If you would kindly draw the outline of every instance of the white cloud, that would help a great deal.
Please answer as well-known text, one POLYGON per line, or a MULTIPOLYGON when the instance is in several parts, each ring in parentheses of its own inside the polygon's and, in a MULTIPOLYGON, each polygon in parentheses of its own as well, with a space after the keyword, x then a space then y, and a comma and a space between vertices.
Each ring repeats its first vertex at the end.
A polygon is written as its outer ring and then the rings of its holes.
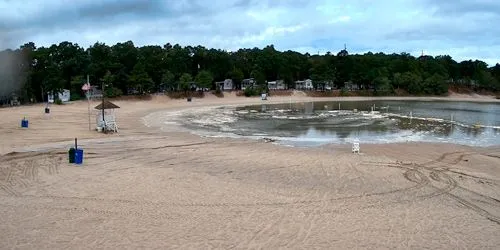
POLYGON ((213 1, 191 0, 160 0, 156 1, 138 0, 74 0, 45 0, 42 7, 36 0, 0 2, 0 11, 7 14, 0 16, 0 48, 15 47, 32 40, 40 47, 67 40, 86 47, 98 41, 110 44, 131 40, 137 45, 175 43, 197 45, 233 50, 243 47, 262 47, 271 43, 281 50, 293 49, 313 54, 331 52, 336 53, 347 43, 349 53, 355 53, 367 51, 392 53, 408 52, 418 56, 423 49, 432 55, 449 54, 457 60, 470 59, 481 59, 492 65, 499 62, 500 26, 496 25, 500 20, 500 1, 481 0, 473 4, 465 0, 412 0, 386 1, 364 0, 337 1, 325 0, 219 0, 213 1))

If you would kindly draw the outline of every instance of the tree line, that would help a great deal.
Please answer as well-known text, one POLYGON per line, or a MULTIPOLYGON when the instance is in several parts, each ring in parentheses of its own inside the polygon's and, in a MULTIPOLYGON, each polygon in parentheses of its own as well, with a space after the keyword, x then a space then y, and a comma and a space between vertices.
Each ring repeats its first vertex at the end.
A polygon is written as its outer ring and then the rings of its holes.
POLYGON ((257 85, 265 86, 267 80, 283 80, 288 88, 294 88, 297 80, 311 79, 315 89, 324 89, 325 84, 332 84, 334 88, 341 89, 348 84, 371 90, 378 94, 387 95, 400 91, 405 91, 412 95, 439 95, 447 92, 450 85, 469 87, 477 90, 500 91, 500 64, 490 67, 484 62, 479 60, 455 61, 448 55, 414 57, 407 53, 394 54, 372 53, 350 55, 345 48, 334 55, 329 52, 324 55, 314 55, 292 51, 277 51, 272 44, 263 48, 241 49, 234 52, 208 48, 167 44, 161 46, 151 45, 138 47, 131 41, 116 44, 111 46, 98 42, 88 48, 84 48, 75 43, 66 41, 46 47, 37 47, 32 41, 15 50, 1 50, 0 80, 4 87, 0 89, 0 96, 9 97, 14 91, 23 102, 32 101, 43 101, 46 92, 70 89, 73 100, 82 97, 81 87, 87 80, 85 76, 89 75, 90 83, 97 86, 106 85, 106 95, 113 96, 135 93, 144 93, 168 90, 187 90, 194 81, 199 87, 215 89, 214 82, 232 79, 236 89, 241 88, 241 81, 246 78, 254 78, 257 85))

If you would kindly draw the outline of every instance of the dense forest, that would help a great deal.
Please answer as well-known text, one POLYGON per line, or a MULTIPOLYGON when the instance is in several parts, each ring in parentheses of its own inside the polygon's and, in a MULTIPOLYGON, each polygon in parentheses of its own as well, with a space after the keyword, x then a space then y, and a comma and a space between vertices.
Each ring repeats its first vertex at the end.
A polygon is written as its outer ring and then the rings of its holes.
POLYGON ((148 93, 166 90, 187 89, 190 83, 195 82, 200 86, 213 89, 215 81, 232 79, 236 87, 240 87, 243 79, 253 77, 258 85, 264 86, 266 81, 283 80, 288 88, 294 88, 296 80, 311 79, 315 88, 321 89, 325 83, 333 83, 335 89, 343 89, 346 83, 354 84, 380 95, 390 95, 401 91, 413 95, 439 95, 447 92, 450 85, 466 87, 478 91, 500 91, 500 64, 490 67, 484 62, 477 60, 457 62, 447 55, 433 57, 427 56, 414 57, 407 53, 395 54, 371 53, 350 55, 346 49, 324 55, 303 54, 292 51, 278 52, 272 44, 264 48, 243 49, 233 52, 207 48, 166 44, 162 46, 148 46, 138 47, 131 41, 120 43, 110 46, 103 43, 97 43, 86 49, 77 44, 65 41, 48 47, 37 47, 32 42, 22 45, 19 49, 0 51, 0 100, 5 100, 15 93, 22 102, 45 100, 44 93, 66 89, 72 90, 72 99, 78 99, 83 95, 81 88, 88 74, 92 85, 100 86, 104 83, 107 87, 106 95, 111 96, 134 93, 148 93))

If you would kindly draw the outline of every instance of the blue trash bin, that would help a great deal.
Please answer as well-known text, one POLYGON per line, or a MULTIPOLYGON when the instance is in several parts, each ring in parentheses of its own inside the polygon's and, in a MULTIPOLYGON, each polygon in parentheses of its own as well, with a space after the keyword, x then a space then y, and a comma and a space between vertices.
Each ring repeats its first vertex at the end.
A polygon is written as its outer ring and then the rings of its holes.
POLYGON ((24 128, 28 128, 29 123, 28 120, 24 119, 21 121, 21 127, 24 128))
POLYGON ((75 164, 82 164, 83 162, 83 150, 81 149, 76 149, 75 152, 75 164))

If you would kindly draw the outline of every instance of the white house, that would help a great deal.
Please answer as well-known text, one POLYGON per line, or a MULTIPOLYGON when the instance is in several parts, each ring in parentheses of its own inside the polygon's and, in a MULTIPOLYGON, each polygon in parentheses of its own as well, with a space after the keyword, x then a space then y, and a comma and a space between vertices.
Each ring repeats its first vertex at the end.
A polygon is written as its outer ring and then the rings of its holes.
MULTIPOLYGON (((70 90, 64 89, 62 91, 58 93, 58 97, 62 102, 66 102, 70 101, 70 90)), ((54 96, 53 92, 48 92, 47 94, 49 104, 50 103, 54 103, 54 96)))
POLYGON ((246 79, 242 80, 241 87, 242 90, 246 90, 245 89, 250 87, 254 87, 256 83, 254 79, 252 78, 248 78, 250 79, 246 79))
POLYGON ((226 90, 233 90, 234 87, 232 79, 226 79, 223 81, 216 82, 216 87, 223 91, 226 90))
POLYGON ((276 81, 269 81, 267 84, 269 89, 272 90, 282 90, 286 89, 286 86, 283 80, 278 80, 276 81))
POLYGON ((234 85, 232 79, 228 79, 224 80, 224 83, 223 90, 232 90, 234 89, 234 85))
POLYGON ((326 88, 324 89, 330 91, 334 89, 334 82, 332 81, 326 81, 324 87, 326 88))
POLYGON ((63 102, 67 102, 70 101, 70 90, 64 89, 63 88, 62 92, 58 93, 58 95, 59 99, 63 102))
POLYGON ((310 90, 314 88, 312 82, 312 80, 308 79, 304 80, 298 81, 295 82, 296 86, 296 89, 306 90, 310 90))
POLYGON ((344 88, 350 91, 360 90, 358 89, 360 89, 359 85, 350 81, 344 83, 344 88))

